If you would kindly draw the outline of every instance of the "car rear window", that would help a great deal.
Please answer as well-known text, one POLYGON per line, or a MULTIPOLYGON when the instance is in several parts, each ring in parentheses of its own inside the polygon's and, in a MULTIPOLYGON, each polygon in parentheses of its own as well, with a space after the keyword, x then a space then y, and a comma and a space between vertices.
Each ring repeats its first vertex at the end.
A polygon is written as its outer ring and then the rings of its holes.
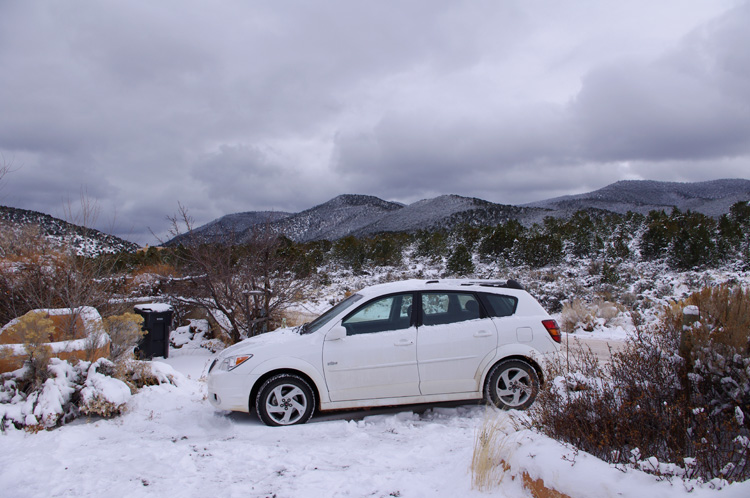
POLYGON ((518 300, 516 297, 496 294, 482 294, 483 301, 484 301, 488 311, 491 316, 500 317, 510 316, 514 314, 517 308, 518 300))
POLYGON ((422 295, 422 319, 423 325, 437 325, 455 323, 463 321, 478 319, 481 315, 480 307, 476 300, 475 295, 470 293, 448 292, 424 292, 422 295))

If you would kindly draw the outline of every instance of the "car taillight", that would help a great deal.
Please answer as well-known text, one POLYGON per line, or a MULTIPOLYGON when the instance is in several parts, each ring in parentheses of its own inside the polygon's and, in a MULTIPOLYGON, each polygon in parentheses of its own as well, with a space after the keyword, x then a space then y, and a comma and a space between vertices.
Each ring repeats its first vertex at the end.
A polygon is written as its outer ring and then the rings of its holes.
POLYGON ((550 319, 548 320, 543 320, 542 323, 553 340, 558 343, 561 343, 561 335, 559 327, 555 320, 550 319))

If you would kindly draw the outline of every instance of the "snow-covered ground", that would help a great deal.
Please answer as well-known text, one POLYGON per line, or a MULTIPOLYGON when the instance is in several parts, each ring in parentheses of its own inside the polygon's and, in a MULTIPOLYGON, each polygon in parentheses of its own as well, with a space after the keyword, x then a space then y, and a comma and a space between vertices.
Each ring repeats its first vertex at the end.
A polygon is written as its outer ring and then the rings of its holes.
MULTIPOLYGON (((161 360, 177 370, 176 383, 144 388, 129 400, 126 414, 113 419, 81 419, 57 429, 33 434, 11 428, 0 436, 0 496, 9 497, 68 496, 141 496, 180 497, 231 496, 254 497, 434 497, 481 496, 510 497, 531 496, 521 485, 521 479, 506 475, 492 492, 473 490, 470 468, 475 437, 487 418, 499 417, 503 426, 512 427, 512 414, 470 404, 446 407, 416 407, 319 415, 306 425, 281 428, 264 427, 254 415, 216 412, 205 399, 204 371, 214 354, 202 348, 173 350, 168 360, 161 360)), ((750 496, 750 483, 725 487, 719 492, 703 486, 690 493, 683 483, 662 481, 639 471, 618 469, 530 432, 512 430, 504 446, 505 458, 517 468, 524 468, 574 497, 633 496, 716 496, 722 498, 750 496)))
POLYGON ((320 416, 305 426, 275 429, 262 425, 254 415, 216 413, 206 400, 201 373, 211 356, 209 352, 186 354, 176 351, 166 362, 182 373, 175 386, 167 385, 146 388, 132 398, 126 415, 110 420, 81 420, 56 430, 34 434, 12 430, 0 437, 0 488, 7 497, 40 496, 138 496, 310 496, 471 496, 469 469, 475 428, 482 423, 485 408, 478 406, 427 409, 419 414, 406 410, 365 417, 367 412, 320 416))
MULTIPOLYGON (((168 497, 217 496, 268 497, 458 497, 475 496, 512 497, 532 496, 522 486, 518 471, 523 469, 572 497, 708 497, 729 498, 750 496, 750 481, 716 489, 716 485, 663 480, 637 470, 617 468, 535 433, 512 430, 515 414, 493 410, 474 404, 433 407, 413 407, 316 415, 307 425, 269 429, 253 415, 216 412, 206 400, 204 373, 214 354, 198 344, 202 331, 191 334, 185 326, 172 340, 182 348, 173 350, 167 360, 161 360, 176 370, 176 385, 166 384, 145 388, 128 400, 126 414, 112 419, 80 419, 54 430, 31 433, 10 428, 0 435, 0 497, 73 496, 164 496, 168 497), (473 489, 470 468, 475 438, 487 420, 497 419, 509 432, 502 449, 503 459, 512 465, 497 487, 487 493, 473 489)), ((386 280, 414 277, 431 278, 440 276, 434 270, 411 263, 408 271, 352 277, 332 275, 334 282, 297 311, 304 314, 318 314, 352 290, 386 280)), ((633 293, 657 301, 679 298, 694 287, 685 281, 701 284, 731 280, 748 283, 748 274, 728 275, 708 272, 694 276, 660 274, 654 269, 648 289, 633 288, 633 293)), ((571 296, 584 271, 571 267, 550 281, 531 289, 536 296, 571 296)), ((578 338, 619 342, 633 330, 627 324, 599 327, 591 334, 580 331, 568 336, 572 343, 578 338)), ((544 282, 540 274, 522 279, 525 283, 544 282)), ((482 270, 477 276, 500 279, 500 275, 482 270)))

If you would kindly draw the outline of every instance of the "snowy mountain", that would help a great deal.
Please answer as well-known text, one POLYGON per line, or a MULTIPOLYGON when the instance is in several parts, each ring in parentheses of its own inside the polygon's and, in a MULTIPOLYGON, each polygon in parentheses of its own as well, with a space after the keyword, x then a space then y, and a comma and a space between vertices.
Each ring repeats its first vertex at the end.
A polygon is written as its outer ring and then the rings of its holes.
POLYGON ((335 240, 359 231, 365 227, 374 223, 390 213, 397 212, 404 208, 403 204, 386 201, 373 196, 348 194, 339 196, 325 203, 278 221, 272 224, 273 229, 295 241, 299 242, 324 239, 335 240))
MULTIPOLYGON (((515 218, 541 217, 549 212, 545 209, 520 207, 496 204, 480 199, 449 195, 419 201, 407 206, 399 203, 385 201, 373 196, 348 194, 339 196, 327 202, 296 214, 285 216, 270 222, 270 228, 298 242, 317 240, 335 240, 350 235, 365 236, 383 232, 408 232, 423 229, 449 228, 460 224, 485 225, 497 224, 515 218)), ((248 226, 241 234, 239 230, 220 231, 229 224, 222 221, 233 216, 241 216, 244 222, 252 222, 251 213, 243 213, 223 217, 195 230, 201 241, 214 240, 227 240, 227 232, 233 233, 232 239, 240 243, 250 241, 255 225, 248 226)), ((185 239, 177 238, 166 243, 171 245, 185 239)), ((258 215, 261 223, 269 220, 258 215)))
MULTIPOLYGON (((202 241, 215 240, 227 240, 228 234, 239 243, 251 240, 253 228, 267 221, 273 230, 299 242, 327 239, 335 240, 348 235, 361 237, 383 232, 411 232, 422 229, 450 228, 462 224, 479 225, 494 225, 515 219, 525 225, 540 223, 548 216, 565 218, 580 210, 623 213, 631 211, 645 214, 652 210, 671 212, 673 208, 696 211, 714 217, 728 212, 731 205, 737 202, 750 200, 750 180, 738 179, 726 179, 705 182, 689 183, 646 181, 620 181, 590 193, 560 197, 518 206, 497 204, 480 199, 453 195, 445 195, 405 205, 365 195, 341 195, 327 202, 296 214, 261 212, 240 213, 226 216, 194 230, 202 241)), ((175 238, 166 245, 180 241, 175 238)))
POLYGON ((86 255, 95 256, 101 254, 124 252, 135 252, 140 246, 132 242, 92 229, 72 224, 44 213, 11 207, 0 206, 0 227, 4 230, 21 230, 31 227, 37 227, 44 237, 55 245, 71 244, 79 255, 86 255))
POLYGON ((547 213, 545 209, 527 208, 497 204, 476 198, 471 198, 454 195, 445 195, 430 199, 421 200, 391 213, 353 233, 357 236, 364 236, 382 232, 406 231, 406 232, 424 229, 449 228, 464 223, 472 225, 495 225, 511 219, 523 219, 538 213, 547 213))
POLYGON ((634 180, 620 181, 595 191, 583 194, 560 197, 528 204, 523 206, 549 209, 554 211, 556 216, 564 216, 578 210, 594 208, 620 213, 631 211, 645 214, 653 210, 663 210, 669 213, 674 208, 699 212, 709 216, 716 217, 728 212, 731 205, 737 202, 750 200, 750 180, 738 179, 722 179, 711 181, 691 183, 663 182, 644 180, 634 180))
POLYGON ((258 211, 256 212, 246 212, 230 214, 208 223, 200 227, 193 229, 190 235, 184 234, 179 235, 170 240, 166 245, 173 245, 181 243, 186 243, 189 237, 199 242, 219 241, 228 242, 238 241, 247 230, 254 226, 277 222, 293 215, 293 213, 270 211, 258 211))

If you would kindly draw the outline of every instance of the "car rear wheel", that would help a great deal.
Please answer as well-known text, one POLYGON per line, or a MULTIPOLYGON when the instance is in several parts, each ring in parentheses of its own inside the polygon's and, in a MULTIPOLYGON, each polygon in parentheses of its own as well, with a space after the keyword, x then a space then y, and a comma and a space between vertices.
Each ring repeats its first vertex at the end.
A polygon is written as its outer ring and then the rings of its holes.
POLYGON ((525 361, 514 359, 508 359, 500 362, 493 367, 488 376, 484 392, 485 401, 503 409, 516 409, 523 410, 528 408, 534 401, 539 391, 539 377, 534 367, 525 361))
POLYGON ((282 426, 298 424, 307 422, 313 414, 315 403, 315 396, 313 390, 303 378, 293 374, 279 374, 268 379, 262 386, 258 392, 255 405, 258 416, 261 421, 270 426, 282 426))

